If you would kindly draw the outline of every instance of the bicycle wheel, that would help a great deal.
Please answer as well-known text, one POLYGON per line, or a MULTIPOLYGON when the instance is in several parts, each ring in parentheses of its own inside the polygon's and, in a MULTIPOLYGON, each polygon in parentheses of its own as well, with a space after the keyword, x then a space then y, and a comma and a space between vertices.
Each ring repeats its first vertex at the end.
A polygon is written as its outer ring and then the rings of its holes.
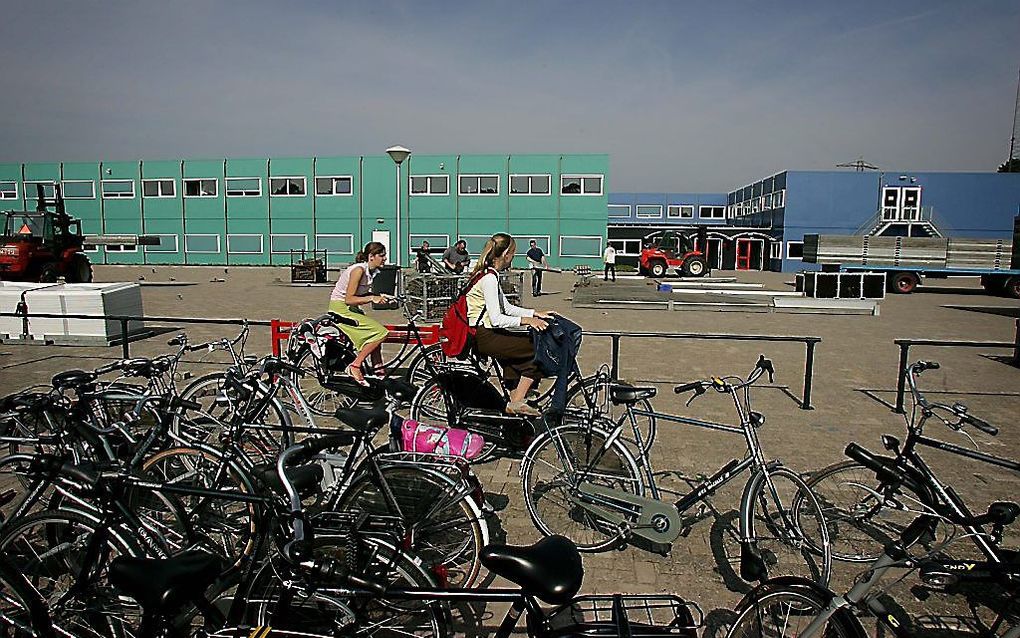
POLYGON ((424 346, 418 354, 413 359, 408 367, 407 379, 413 384, 419 387, 430 379, 432 373, 428 364, 429 361, 434 364, 440 364, 445 363, 447 359, 445 354, 442 349, 441 344, 437 343, 428 346, 424 346))
POLYGON ((750 497, 751 503, 742 502, 741 508, 751 507, 750 528, 742 531, 756 543, 770 578, 781 575, 797 575, 826 587, 831 573, 831 554, 827 527, 820 503, 799 475, 785 467, 767 469, 767 474, 750 497))
MULTIPOLYGON (((254 626, 266 626, 287 635, 299 635, 314 638, 334 638, 339 635, 361 638, 375 637, 379 638, 417 636, 443 638, 446 634, 445 614, 438 603, 350 597, 341 589, 331 590, 328 583, 318 582, 303 588, 299 578, 288 578, 285 584, 279 574, 287 574, 286 567, 268 562, 257 576, 246 600, 250 607, 249 622, 254 626)), ((417 560, 375 539, 362 537, 354 561, 357 571, 371 574, 390 583, 390 588, 435 588, 435 582, 417 560)), ((330 540, 316 538, 313 555, 348 561, 348 552, 345 546, 331 544, 330 540)))
POLYGON ((320 365, 311 350, 306 348, 298 357, 294 364, 305 372, 303 376, 294 372, 291 379, 303 395, 313 414, 323 416, 333 416, 338 408, 353 406, 357 401, 353 398, 331 389, 325 387, 319 382, 320 372, 320 365))
POLYGON ((44 602, 23 575, 13 568, 4 560, 0 558, 0 636, 13 638, 17 637, 46 638, 53 636, 52 626, 44 602))
POLYGON ((872 562, 881 554, 888 543, 900 540, 902 531, 916 518, 915 514, 883 505, 876 493, 886 495, 916 510, 918 502, 930 505, 929 499, 905 486, 879 483, 874 472, 855 461, 847 460, 829 466, 813 474, 807 483, 820 502, 828 525, 833 558, 850 562, 872 562))
MULTIPOLYGON (((605 377, 594 375, 576 382, 567 389, 567 403, 568 407, 584 410, 588 409, 588 401, 585 397, 586 393, 602 417, 614 423, 626 414, 626 406, 613 404, 610 395, 612 381, 605 377)), ((647 454, 654 443, 656 432, 656 421, 653 415, 634 415, 634 424, 628 420, 624 425, 623 438, 647 454), (639 446, 632 426, 636 425, 642 442, 639 446)), ((634 403, 634 408, 643 412, 653 412, 650 400, 642 399, 634 403)))
POLYGON ((592 551, 618 535, 616 526, 583 507, 578 497, 578 489, 582 482, 622 491, 628 494, 644 495, 644 485, 635 459, 624 445, 617 441, 606 447, 608 433, 593 426, 589 429, 570 425, 564 425, 549 430, 534 441, 522 460, 522 483, 527 509, 536 527, 546 536, 557 534, 565 536, 571 540, 582 550, 592 551))
POLYGON ((94 517, 72 510, 37 512, 9 525, 0 538, 0 553, 11 567, 22 575, 46 605, 52 625, 61 633, 83 638, 133 637, 141 618, 141 610, 133 601, 120 597, 106 579, 109 562, 120 555, 142 555, 141 550, 127 536, 127 530, 113 529, 106 536, 96 532, 102 526, 94 517))
MULTIPOLYGON (((409 418, 423 423, 439 424, 468 429, 474 432, 479 432, 468 423, 459 422, 462 409, 456 399, 450 392, 446 391, 438 379, 432 378, 421 384, 409 408, 409 418)), ((481 431, 485 443, 477 456, 469 461, 474 464, 486 462, 495 457, 499 449, 496 438, 481 431)))
POLYGON ((421 559, 427 569, 443 568, 447 585, 455 587, 470 587, 475 581, 481 568, 480 551, 488 542, 487 526, 477 506, 463 490, 460 483, 436 471, 404 464, 381 466, 382 482, 368 472, 362 473, 338 498, 336 509, 362 511, 372 514, 399 517, 403 522, 405 539, 410 550, 421 559), (393 497, 392 503, 383 492, 388 491, 393 497))
MULTIPOLYGON (((818 591, 806 585, 777 586, 767 581, 753 590, 737 605, 738 614, 727 634, 727 638, 763 638, 800 637, 818 614, 825 609, 827 602, 818 591)), ((858 621, 841 609, 827 621, 823 629, 814 635, 820 638, 864 638, 866 634, 858 621)))
MULTIPOLYGON (((254 504, 230 499, 229 495, 218 497, 191 495, 175 495, 183 505, 195 534, 206 536, 208 548, 224 559, 228 568, 237 564, 254 551, 257 515, 254 504)), ((144 476, 162 484, 216 491, 228 490, 251 494, 255 493, 251 479, 240 468, 212 450, 178 447, 159 452, 144 461, 141 469, 144 476)))

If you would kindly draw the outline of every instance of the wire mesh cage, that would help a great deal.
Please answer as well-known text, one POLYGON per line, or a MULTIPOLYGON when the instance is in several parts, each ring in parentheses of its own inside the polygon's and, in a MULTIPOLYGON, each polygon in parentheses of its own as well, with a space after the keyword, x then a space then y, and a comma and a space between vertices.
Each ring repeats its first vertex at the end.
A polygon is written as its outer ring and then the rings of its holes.
MULTIPOLYGON (((409 274, 404 277, 404 292, 409 309, 412 313, 420 315, 422 321, 433 323, 441 321, 447 310, 458 294, 468 282, 470 275, 466 274, 459 275, 435 274, 427 273, 425 274, 409 274)), ((524 275, 524 271, 507 271, 499 274, 500 285, 508 301, 516 305, 520 303, 524 275)))

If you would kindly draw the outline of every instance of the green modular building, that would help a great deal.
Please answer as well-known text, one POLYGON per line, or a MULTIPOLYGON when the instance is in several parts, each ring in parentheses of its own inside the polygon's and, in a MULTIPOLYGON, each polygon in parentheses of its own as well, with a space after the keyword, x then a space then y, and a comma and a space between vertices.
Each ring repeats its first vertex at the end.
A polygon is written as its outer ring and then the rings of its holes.
POLYGON ((404 266, 410 263, 414 250, 426 239, 432 248, 445 248, 461 237, 475 256, 494 232, 510 232, 518 239, 520 252, 535 238, 554 266, 597 265, 607 240, 608 155, 536 155, 411 155, 399 169, 387 155, 375 156, 0 164, 0 209, 35 209, 38 183, 52 198, 54 183, 61 183, 68 212, 82 220, 84 232, 92 234, 142 234, 159 236, 160 246, 110 246, 89 248, 93 263, 120 264, 229 265, 288 265, 294 249, 327 249, 331 265, 351 261, 360 246, 373 239, 386 242, 394 262, 396 246, 402 246, 404 266), (395 201, 400 188, 400 220, 395 201))

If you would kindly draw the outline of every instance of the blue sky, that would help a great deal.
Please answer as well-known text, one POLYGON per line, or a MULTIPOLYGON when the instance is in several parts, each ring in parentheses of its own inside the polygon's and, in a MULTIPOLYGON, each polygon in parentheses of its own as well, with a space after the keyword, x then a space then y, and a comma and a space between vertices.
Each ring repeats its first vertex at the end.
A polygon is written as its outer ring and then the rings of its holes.
POLYGON ((993 170, 1007 155, 1020 55, 1020 1, 900 2, 428 2, 61 2, 42 1, 6 5, 0 27, 0 52, 4 61, 0 161, 375 154, 398 142, 420 153, 606 152, 611 156, 610 191, 721 191, 783 169, 827 169, 860 156, 889 170, 993 170))

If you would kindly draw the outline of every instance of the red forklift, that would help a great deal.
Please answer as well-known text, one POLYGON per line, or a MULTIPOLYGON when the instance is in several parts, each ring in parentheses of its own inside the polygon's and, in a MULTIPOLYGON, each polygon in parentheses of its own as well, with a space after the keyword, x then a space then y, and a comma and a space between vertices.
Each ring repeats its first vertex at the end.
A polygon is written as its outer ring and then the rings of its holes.
MULTIPOLYGON (((639 270, 641 274, 648 275, 658 278, 665 276, 670 268, 676 269, 680 275, 688 277, 701 277, 707 275, 710 271, 704 253, 694 247, 694 241, 674 230, 663 232, 662 236, 643 248, 639 260, 639 270)), ((699 238, 704 232, 704 228, 699 228, 699 238)), ((706 245, 703 238, 699 245, 706 245)))

